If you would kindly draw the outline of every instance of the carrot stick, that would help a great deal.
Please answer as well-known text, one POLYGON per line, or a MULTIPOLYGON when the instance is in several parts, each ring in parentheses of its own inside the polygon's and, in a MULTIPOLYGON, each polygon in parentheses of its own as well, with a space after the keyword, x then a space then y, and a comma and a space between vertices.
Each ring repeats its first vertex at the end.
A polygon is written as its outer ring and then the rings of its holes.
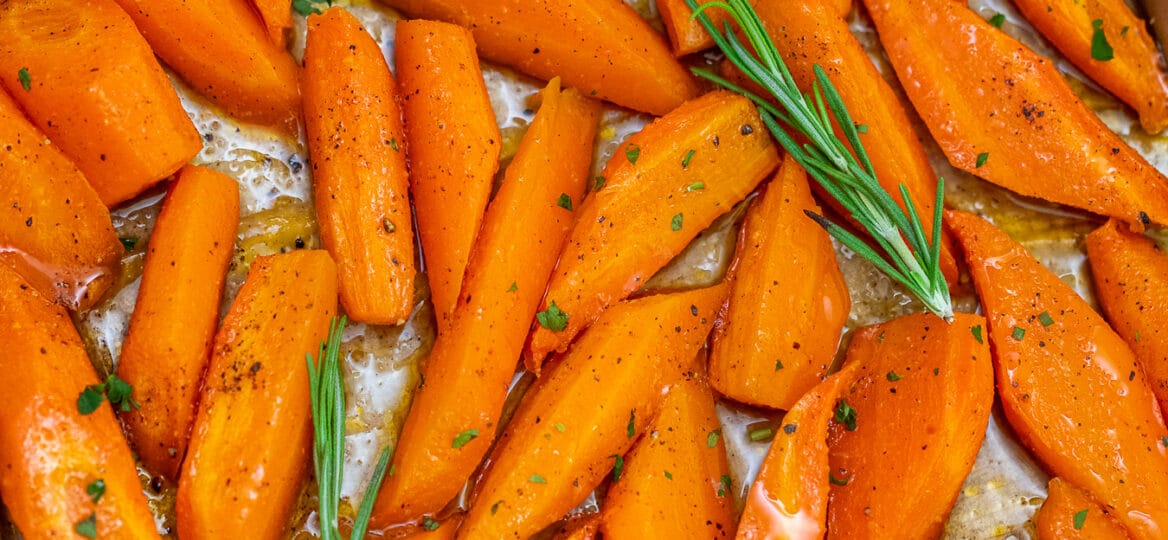
POLYGON ((0 221, 0 262, 27 268, 25 278, 44 295, 73 310, 85 309, 93 305, 113 283, 123 250, 114 231, 108 211, 81 173, 21 112, 6 92, 0 89, 0 147, 6 151, 0 152, 0 207, 10 209, 0 221))
POLYGON ((1049 481, 1047 498, 1036 514, 1035 519, 1036 530, 1039 540, 1060 540, 1081 539, 1104 540, 1126 540, 1130 537, 1123 526, 1088 494, 1060 478, 1054 478, 1049 481))
POLYGON ((612 472, 618 456, 623 456, 655 417, 666 389, 689 365, 706 340, 716 310, 724 298, 728 288, 723 284, 704 289, 642 298, 614 305, 587 331, 551 373, 540 379, 520 406, 491 455, 458 538, 465 539, 526 538, 560 519, 612 472))
POLYGON ((1168 185, 1166 179, 1115 134, 1078 98, 1049 61, 994 27, 961 3, 926 0, 887 1, 865 1, 890 59, 912 103, 953 165, 1020 194, 1037 197, 1129 221, 1168 223, 1168 185))
POLYGON ((118 365, 118 375, 135 387, 141 408, 121 415, 128 429, 129 436, 144 466, 152 472, 176 481, 194 418, 204 372, 209 362, 226 272, 232 255, 239 218, 239 186, 233 179, 210 169, 186 166, 171 185, 151 235, 140 288, 118 365))
POLYGON ((723 395, 744 403, 787 410, 808 390, 823 380, 834 359, 842 330, 850 309, 850 300, 829 235, 804 214, 805 210, 822 213, 811 196, 805 171, 792 159, 785 159, 777 175, 749 210, 739 238, 731 294, 715 326, 709 362, 710 384, 723 395))
POLYGON ((573 212, 560 204, 562 196, 578 203, 585 192, 592 156, 592 143, 597 124, 598 106, 574 89, 561 93, 555 78, 543 92, 543 104, 524 137, 489 210, 476 243, 459 302, 448 330, 440 333, 427 360, 424 384, 416 393, 402 429, 392 467, 396 473, 385 480, 375 507, 373 523, 384 526, 438 511, 460 491, 491 446, 518 358, 557 256, 573 223, 573 212))
POLYGON ((272 42, 264 25, 247 0, 116 0, 134 21, 157 55, 198 92, 239 119, 280 128, 295 134, 300 105, 297 65, 289 53, 272 42))
POLYGON ((1114 512, 1136 538, 1162 538, 1161 524, 1168 523, 1168 503, 1162 495, 1168 487, 1168 435, 1155 398, 1132 352, 1120 337, 1071 289, 1001 231, 974 215, 951 211, 945 217, 958 243, 962 246, 989 323, 989 337, 994 347, 999 393, 1007 418, 1023 443, 1055 474, 1081 487, 1114 512))
POLYGON ((620 0, 596 0, 585 2, 566 0, 550 0, 534 3, 529 0, 381 0, 386 4, 403 11, 413 18, 440 20, 470 28, 484 58, 546 80, 558 76, 569 86, 576 87, 584 94, 655 115, 663 115, 699 94, 699 87, 687 70, 672 57, 665 39, 654 31, 635 11, 620 0))
POLYGON ((431 295, 440 322, 444 325, 449 322, 460 291, 472 245, 479 230, 498 166, 502 140, 480 70, 474 42, 469 30, 445 23, 412 20, 397 22, 395 48, 398 82, 400 86, 410 164, 410 187, 417 211, 418 231, 429 276, 431 295))
POLYGON ((552 351, 563 352, 572 339, 609 305, 627 297, 682 250, 697 234, 748 194, 780 161, 774 144, 766 134, 754 106, 744 97, 718 90, 691 101, 664 117, 660 118, 624 142, 604 168, 605 185, 586 199, 578 212, 577 221, 552 278, 545 298, 544 313, 567 313, 566 326, 540 324, 534 329, 526 358, 529 368, 537 372, 544 358, 552 351))
POLYGON ((308 471, 312 437, 306 354, 314 353, 326 336, 335 310, 337 289, 335 266, 325 251, 300 250, 278 255, 257 258, 216 335, 214 350, 178 487, 176 506, 178 533, 182 538, 245 538, 272 539, 285 537, 288 521, 308 471))
POLYGON ((202 141, 152 51, 125 13, 109 0, 26 0, 0 4, 0 82, 40 129, 76 163, 107 206, 114 206, 135 196, 176 171, 200 150, 202 141))
POLYGON ((78 399, 87 386, 99 384, 80 337, 66 311, 30 286, 15 272, 0 264, 0 346, 5 352, 0 358, 7 388, 0 395, 0 406, 5 407, 0 422, 0 494, 11 518, 26 539, 75 538, 75 530, 90 521, 101 538, 158 539, 153 517, 143 494, 132 455, 109 405, 101 405, 86 416, 80 412, 78 399), (92 493, 105 486, 100 499, 92 493))
POLYGON ((641 438, 625 460, 621 478, 612 484, 604 501, 601 531, 608 538, 716 538, 732 535, 734 529, 732 498, 722 481, 730 474, 724 446, 718 434, 720 425, 710 388, 695 374, 691 373, 672 385, 648 434, 641 438))
POLYGON ((832 484, 827 523, 828 538, 883 538, 916 539, 937 538, 981 447, 994 398, 994 377, 990 349, 983 336, 986 321, 978 315, 958 314, 951 324, 929 314, 914 314, 865 328, 855 334, 847 351, 847 363, 858 365, 854 380, 840 397, 855 411, 854 424, 834 423, 829 438, 832 484))
POLYGON ((287 45, 287 32, 292 28, 292 21, 291 2, 283 0, 252 0, 253 5, 259 14, 271 41, 279 49, 285 49, 287 45))
POLYGON ((310 18, 304 58, 305 71, 304 86, 306 132, 310 150, 314 179, 314 197, 323 242, 338 264, 342 305, 351 319, 372 324, 402 324, 412 311, 415 273, 413 224, 410 210, 403 130, 395 83, 379 47, 357 19, 344 9, 337 6, 310 18))

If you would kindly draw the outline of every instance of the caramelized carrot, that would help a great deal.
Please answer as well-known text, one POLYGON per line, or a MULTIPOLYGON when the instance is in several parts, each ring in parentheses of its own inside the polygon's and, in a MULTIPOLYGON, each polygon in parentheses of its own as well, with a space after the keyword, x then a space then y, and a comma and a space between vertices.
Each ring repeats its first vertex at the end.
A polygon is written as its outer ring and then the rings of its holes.
POLYGON ((865 1, 890 59, 912 103, 953 165, 1020 194, 1073 206, 1135 223, 1148 220, 1168 224, 1168 185, 1167 180, 1115 134, 1075 95, 1055 66, 993 26, 961 3, 926 0, 865 1))
POLYGON ((544 79, 560 76, 566 85, 576 87, 584 94, 655 115, 663 115, 700 93, 696 80, 671 55, 666 41, 632 9, 620 0, 594 0, 586 2, 567 0, 548 0, 534 3, 529 0, 381 0, 415 18, 438 20, 457 24, 471 29, 483 58, 510 66, 525 73, 544 79))
POLYGON ((1126 540, 1130 537, 1123 526, 1108 512, 1086 493, 1060 478, 1054 478, 1049 481, 1047 498, 1035 516, 1036 531, 1039 540, 1060 540, 1081 539, 1104 540, 1126 540))
POLYGON ((239 218, 239 186, 233 179, 211 169, 189 166, 182 170, 170 187, 150 238, 141 284, 118 365, 118 375, 134 386, 141 408, 121 415, 131 440, 144 466, 152 472, 176 481, 194 418, 204 371, 209 361, 227 267, 232 255, 239 218))
POLYGON ((253 5, 259 14, 271 41, 279 49, 285 49, 287 42, 287 32, 292 28, 292 21, 291 2, 283 0, 252 0, 253 5))
POLYGON ((85 387, 99 383, 68 312, 31 287, 15 272, 0 264, 0 345, 6 353, 0 356, 0 369, 4 370, 6 387, 0 398, 4 413, 0 419, 0 492, 12 520, 26 539, 74 538, 76 528, 90 521, 101 538, 158 539, 154 521, 139 483, 132 455, 122 436, 111 408, 103 404, 87 416, 80 413, 78 400, 85 387), (98 498, 89 490, 103 484, 105 492, 98 498))
POLYGON ((984 337, 985 320, 979 316, 958 313, 951 324, 929 314, 909 315, 857 331, 847 351, 847 363, 858 365, 853 381, 840 399, 856 412, 852 424, 834 423, 829 436, 831 472, 834 479, 828 506, 828 539, 876 538, 923 539, 940 537, 945 521, 982 444, 994 396, 994 375, 989 346, 984 337))
POLYGON ((319 15, 310 16, 305 54, 304 96, 306 131, 312 162, 315 202, 323 243, 339 266, 341 303, 352 320, 374 324, 402 324, 413 307, 415 270, 413 225, 409 203, 403 129, 395 83, 379 47, 358 20, 344 9, 336 6, 319 15))
POLYGON ((825 231, 805 215, 804 211, 821 212, 812 198, 805 171, 792 159, 785 159, 777 175, 749 210, 739 237, 731 295, 715 325, 709 363, 710 384, 723 395, 744 403, 787 410, 808 390, 823 380, 834 358, 842 330, 850 309, 850 298, 836 259, 831 239, 825 231))
POLYGON ((558 520, 587 496, 615 468, 617 458, 624 455, 655 417, 668 386, 686 370, 705 341, 716 311, 728 288, 721 284, 706 289, 646 297, 614 305, 584 334, 553 371, 541 378, 523 401, 492 454, 459 534, 459 539, 525 539, 558 520))
POLYGON ((183 538, 282 538, 309 467, 312 429, 305 354, 314 353, 326 337, 335 310, 337 290, 335 266, 325 251, 302 250, 278 255, 257 258, 216 335, 214 349, 178 487, 176 506, 178 533, 183 538))
POLYGON ((0 263, 26 268, 25 278, 44 295, 73 310, 85 309, 93 305, 113 283, 123 250, 112 226, 109 212, 77 168, 31 123, 25 118, 6 92, 0 89, 0 157, 0 208, 8 209, 0 220, 0 263))
POLYGON ((601 521, 601 514, 597 511, 596 513, 586 514, 568 519, 552 538, 552 540, 594 540, 598 537, 601 521))
POLYGON ((108 207, 132 198, 174 172, 198 152, 202 141, 150 48, 123 11, 110 0, 25 0, 0 4, 0 81, 39 128, 75 162, 108 207))
POLYGON ((1168 522, 1168 503, 1162 495, 1168 487, 1168 431, 1147 381, 1127 344, 1071 289, 995 226, 971 214, 949 211, 946 220, 965 254, 989 324, 989 337, 993 345, 1000 397, 1007 418, 1022 441, 1054 474, 1087 490, 1092 496, 1111 509, 1136 538, 1163 538, 1163 525, 1168 522))
POLYGON ((479 231, 498 165, 502 140, 481 72, 472 35, 465 28, 444 23, 412 20, 397 22, 395 53, 409 153, 411 190, 417 211, 418 231, 430 282, 431 296, 442 327, 449 322, 460 291, 472 245, 479 231))
POLYGON ((627 297, 682 250, 697 234, 748 194, 780 161, 774 144, 764 130, 755 108, 746 98, 722 91, 705 94, 659 119, 624 142, 604 168, 605 185, 584 201, 569 240, 562 253, 545 297, 545 311, 567 313, 566 325, 538 325, 533 333, 526 358, 529 368, 537 372, 543 359, 552 351, 563 352, 572 339, 609 305, 627 297))
MULTIPOLYGON (((657 0, 656 5, 669 38, 673 53, 679 57, 702 51, 713 47, 715 43, 710 35, 700 23, 691 17, 693 12, 689 7, 686 0, 657 0)), ((704 12, 719 29, 730 19, 728 13, 723 9, 717 7, 707 8, 704 12)), ((713 0, 703 0, 698 5, 709 4, 713 0)))
POLYGON ((579 201, 585 192, 592 156, 592 143, 597 124, 598 106, 574 89, 561 93, 557 78, 543 91, 543 104, 524 137, 489 210, 476 243, 462 291, 448 331, 441 332, 426 362, 425 383, 415 394, 393 458, 394 475, 386 478, 374 509, 374 524, 387 525, 439 511, 460 491, 491 446, 520 353, 559 252, 574 221, 571 201, 579 201))

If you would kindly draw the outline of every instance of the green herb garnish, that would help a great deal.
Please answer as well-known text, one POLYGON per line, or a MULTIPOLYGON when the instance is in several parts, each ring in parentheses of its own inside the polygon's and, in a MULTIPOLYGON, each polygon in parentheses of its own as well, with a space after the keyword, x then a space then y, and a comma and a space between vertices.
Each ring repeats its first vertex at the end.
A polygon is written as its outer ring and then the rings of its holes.
POLYGON ((1081 530, 1085 523, 1086 518, 1088 513, 1088 509, 1084 509, 1077 512, 1073 515, 1073 526, 1075 530, 1081 530))
POLYGON ((683 224, 683 213, 679 213, 674 215, 671 219, 671 231, 681 231, 683 224))
POLYGON ((698 182, 694 182, 687 186, 687 191, 697 191, 705 189, 705 183, 701 181, 696 181, 698 182))
POLYGON ((75 525, 74 529, 76 533, 90 539, 94 539, 97 537, 96 522, 96 513, 91 513, 88 517, 77 523, 75 525))
POLYGON ((1098 61, 1111 61, 1114 57, 1114 52, 1106 37, 1103 28, 1103 21, 1100 19, 1096 19, 1092 22, 1093 30, 1091 49, 1091 58, 1098 61))
POLYGON ((612 482, 615 483, 620 479, 623 473, 624 459, 621 455, 614 454, 610 457, 614 458, 614 465, 612 471, 612 482))
POLYGON ((137 409, 141 407, 132 397, 133 387, 115 374, 110 374, 104 383, 93 385, 88 385, 79 395, 77 401, 78 411, 83 415, 87 415, 96 411, 103 401, 108 399, 112 407, 123 412, 128 412, 132 409, 137 409))
POLYGON ((639 158, 640 150, 639 146, 635 144, 630 144, 626 146, 625 153, 626 157, 631 164, 635 164, 639 158))
POLYGON ((634 437, 636 433, 635 426, 635 409, 630 411, 630 415, 629 420, 627 426, 627 435, 630 439, 634 437))
POLYGON ((18 70, 18 77, 21 87, 27 92, 31 91, 31 77, 29 72, 27 68, 22 68, 18 70))
MULTIPOLYGON (((710 431, 707 436, 707 448, 714 448, 717 444, 719 440, 721 431, 720 429, 715 429, 717 430, 710 431)), ((1168 444, 1165 445, 1168 446, 1168 444)))
POLYGON ((682 168, 688 168, 689 164, 690 164, 691 160, 695 153, 695 149, 690 149, 685 156, 681 162, 682 168))
POLYGON ((1048 327, 1054 324, 1054 321, 1049 312, 1045 311, 1038 315, 1038 319, 1044 327, 1048 327))
POLYGON ((546 484, 547 480, 539 474, 532 474, 529 478, 529 482, 533 483, 542 484, 546 484))
POLYGON ((452 441, 452 448, 457 449, 464 446, 479 435, 479 431, 476 429, 471 429, 462 432, 455 436, 452 441))
POLYGON ((989 19, 989 24, 997 28, 1001 28, 1006 19, 1005 15, 1001 13, 997 13, 989 19))
POLYGON ((559 332, 564 330, 567 326, 568 314, 559 309, 554 300, 553 300, 545 311, 538 312, 536 315, 537 320, 541 326, 553 332, 559 332))
POLYGON ((841 399, 837 404, 834 415, 834 418, 837 423, 843 424, 848 431, 855 431, 857 428, 857 411, 851 405, 847 403, 845 399, 841 399))
POLYGON ((97 479, 86 486, 86 493, 91 497, 91 501, 95 504, 99 502, 105 492, 105 483, 103 479, 97 479))
POLYGON ((754 442, 762 442, 767 441, 773 438, 774 432, 770 427, 765 427, 749 431, 749 438, 754 442))
POLYGON ((720 497, 725 497, 732 488, 732 481, 729 475, 723 474, 720 478, 720 486, 716 494, 720 497))
POLYGON ((979 344, 984 344, 982 333, 982 329, 981 325, 976 325, 971 328, 971 332, 973 336, 979 344))
POLYGON ((975 168, 980 168, 985 165, 988 160, 989 156, 989 152, 984 152, 978 154, 976 158, 975 168))
POLYGON ((886 375, 886 379, 891 382, 896 382, 902 379, 903 377, 894 371, 889 371, 886 375))
POLYGON ((573 211, 573 206, 571 196, 567 195, 566 193, 562 193, 559 197, 557 201, 557 205, 569 211, 573 211))
POLYGON ((1022 341, 1027 331, 1023 328, 1017 326, 1013 328, 1012 335, 1013 338, 1018 341, 1022 341))
POLYGON ((442 523, 429 517, 425 517, 423 521, 423 529, 431 532, 437 530, 440 526, 442 523))

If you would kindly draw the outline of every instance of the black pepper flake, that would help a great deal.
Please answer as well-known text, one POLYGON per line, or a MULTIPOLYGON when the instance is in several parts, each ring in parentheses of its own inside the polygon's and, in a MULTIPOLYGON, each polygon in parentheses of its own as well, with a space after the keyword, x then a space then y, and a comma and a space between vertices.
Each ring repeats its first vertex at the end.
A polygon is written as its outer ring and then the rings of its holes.
POLYGON ((795 433, 797 429, 797 425, 792 423, 793 424, 785 424, 782 429, 787 434, 793 434, 795 433))
POLYGON ((745 135, 749 135, 753 133, 754 130, 752 126, 748 124, 743 124, 740 129, 740 133, 745 136, 745 135))

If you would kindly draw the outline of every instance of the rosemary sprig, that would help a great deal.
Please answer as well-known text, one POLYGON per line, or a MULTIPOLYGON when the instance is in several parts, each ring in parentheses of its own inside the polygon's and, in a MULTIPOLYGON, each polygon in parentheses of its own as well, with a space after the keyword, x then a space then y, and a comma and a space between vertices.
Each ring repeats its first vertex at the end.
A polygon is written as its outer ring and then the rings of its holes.
POLYGON ((900 184, 900 195, 907 209, 903 211, 879 183, 869 158, 859 138, 859 132, 837 90, 819 65, 813 66, 816 79, 809 94, 801 92, 749 0, 721 0, 698 5, 696 0, 686 0, 695 17, 701 22, 725 55, 740 71, 763 88, 781 107, 776 107, 767 100, 703 68, 693 68, 695 74, 751 99, 759 108, 763 122, 781 145, 876 241, 883 255, 839 225, 813 212, 805 212, 842 243, 869 261, 920 299, 927 309, 949 321, 953 320, 953 311, 947 283, 940 269, 940 232, 943 203, 943 179, 939 178, 931 234, 927 238, 916 207, 904 185, 900 184), (724 9, 741 30, 750 48, 742 43, 728 21, 721 33, 703 11, 713 7, 724 9), (799 144, 780 122, 808 140, 807 144, 799 144), (848 144, 835 135, 833 118, 840 127, 848 144))

